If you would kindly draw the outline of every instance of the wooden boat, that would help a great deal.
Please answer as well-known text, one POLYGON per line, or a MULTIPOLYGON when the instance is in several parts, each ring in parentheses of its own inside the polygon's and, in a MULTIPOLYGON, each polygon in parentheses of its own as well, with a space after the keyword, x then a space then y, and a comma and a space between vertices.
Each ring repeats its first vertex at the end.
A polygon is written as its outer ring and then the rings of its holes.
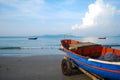
MULTIPOLYGON (((89 72, 96 75, 109 80, 120 80, 120 50, 115 49, 111 48, 107 48, 98 44, 96 44, 88 42, 79 42, 74 40, 66 39, 65 40, 61 40, 61 44, 64 52, 66 53, 70 60, 72 60, 73 63, 79 67, 80 67, 89 72), (116 56, 118 57, 113 59, 113 55, 116 56), (111 56, 109 55, 112 54, 111 56)), ((67 75, 72 73, 70 71, 71 67, 72 63, 67 63, 67 61, 63 60, 62 63, 62 70, 63 74, 67 75)))

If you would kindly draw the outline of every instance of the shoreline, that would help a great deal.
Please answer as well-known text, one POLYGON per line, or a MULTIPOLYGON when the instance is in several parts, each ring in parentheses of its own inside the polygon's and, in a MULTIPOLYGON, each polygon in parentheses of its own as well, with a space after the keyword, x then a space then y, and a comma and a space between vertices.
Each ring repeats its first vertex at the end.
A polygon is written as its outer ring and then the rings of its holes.
POLYGON ((62 74, 61 67, 61 60, 63 59, 64 55, 64 54, 62 55, 42 55, 36 56, 20 57, 11 57, 5 56, 7 57, 0 56, 0 80, 92 80, 84 74, 77 74, 70 76, 65 76, 62 74))

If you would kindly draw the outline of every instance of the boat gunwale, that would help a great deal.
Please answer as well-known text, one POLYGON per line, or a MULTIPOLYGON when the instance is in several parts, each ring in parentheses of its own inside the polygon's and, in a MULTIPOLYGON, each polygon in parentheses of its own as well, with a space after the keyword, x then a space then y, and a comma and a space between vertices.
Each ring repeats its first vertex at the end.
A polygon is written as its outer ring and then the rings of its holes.
POLYGON ((113 62, 101 60, 90 58, 89 57, 88 61, 99 62, 100 63, 109 64, 116 65, 120 65, 120 62, 113 62))

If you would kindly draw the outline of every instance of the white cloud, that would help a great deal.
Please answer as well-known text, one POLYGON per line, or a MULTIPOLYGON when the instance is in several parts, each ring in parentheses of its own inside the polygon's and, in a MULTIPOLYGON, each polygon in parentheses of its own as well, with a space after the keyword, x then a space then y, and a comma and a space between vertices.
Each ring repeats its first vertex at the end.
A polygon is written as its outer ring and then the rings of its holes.
POLYGON ((120 10, 116 10, 116 8, 115 7, 108 4, 106 4, 102 1, 104 0, 96 0, 95 3, 89 5, 88 8, 89 9, 88 12, 86 12, 84 17, 82 19, 82 24, 76 24, 73 26, 72 27, 73 30, 84 29, 90 28, 93 27, 98 27, 103 26, 105 27, 110 26, 115 24, 111 22, 113 21, 112 18, 116 15, 120 13, 120 10))

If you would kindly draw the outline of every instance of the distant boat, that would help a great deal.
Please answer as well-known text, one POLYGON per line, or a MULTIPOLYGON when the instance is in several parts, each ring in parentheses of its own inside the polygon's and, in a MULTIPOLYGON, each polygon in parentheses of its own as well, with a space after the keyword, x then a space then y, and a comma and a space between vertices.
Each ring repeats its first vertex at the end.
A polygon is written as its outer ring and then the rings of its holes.
POLYGON ((97 39, 106 39, 106 37, 100 37, 97 39))
POLYGON ((28 38, 28 40, 37 40, 39 38, 35 37, 30 37, 32 38, 28 38))

